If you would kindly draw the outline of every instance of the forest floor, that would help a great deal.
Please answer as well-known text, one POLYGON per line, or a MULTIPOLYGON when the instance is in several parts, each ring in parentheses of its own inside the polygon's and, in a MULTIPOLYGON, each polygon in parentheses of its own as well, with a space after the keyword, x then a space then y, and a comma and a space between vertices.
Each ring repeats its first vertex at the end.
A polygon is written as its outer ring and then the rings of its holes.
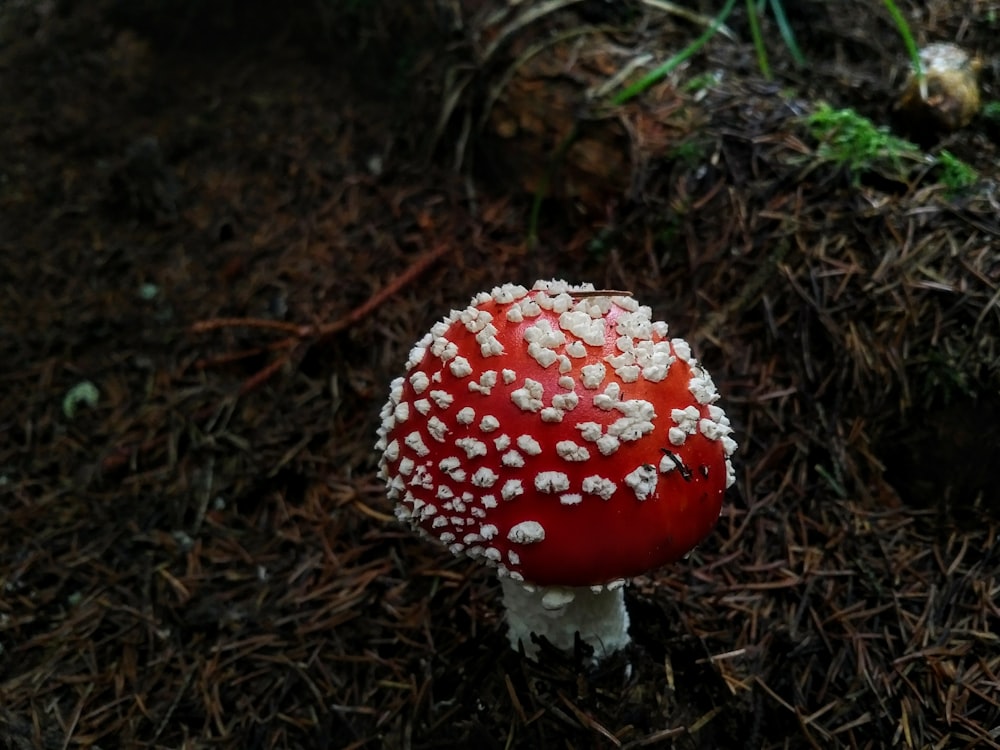
MULTIPOLYGON (((774 80, 761 75, 742 3, 721 34, 653 91, 663 119, 609 115, 610 141, 588 120, 573 174, 555 159, 537 174, 538 155, 559 155, 560 140, 519 109, 518 85, 538 101, 582 67, 536 72, 542 82, 499 78, 475 62, 477 10, 491 3, 319 2, 289 12, 274 3, 18 0, 0 6, 0 749, 94 747, 235 748, 1000 747, 1000 272, 1000 2, 901 1, 919 43, 953 41, 979 57, 984 106, 968 125, 949 135, 912 128, 894 107, 907 75, 906 51, 883 5, 863 0, 785 4, 807 66, 796 67, 770 14, 763 17, 774 80), (396 524, 373 451, 379 411, 414 342, 437 320, 484 288, 553 277, 629 290, 690 343, 712 373, 737 433, 736 479, 716 530, 687 561, 634 580, 626 592, 634 643, 594 668, 581 655, 546 652, 534 663, 508 648, 496 580, 396 524), (814 118, 824 105, 851 109, 919 145, 844 165, 814 118)), ((609 49, 654 38, 662 60, 704 29, 651 3, 585 1, 552 11, 534 41, 562 23, 587 25, 609 49)))

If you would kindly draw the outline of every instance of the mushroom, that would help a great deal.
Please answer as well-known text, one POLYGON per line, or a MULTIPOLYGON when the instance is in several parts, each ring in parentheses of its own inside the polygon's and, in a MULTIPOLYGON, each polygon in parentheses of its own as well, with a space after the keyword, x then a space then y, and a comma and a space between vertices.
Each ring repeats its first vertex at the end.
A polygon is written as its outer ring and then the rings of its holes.
POLYGON ((934 131, 953 132, 969 124, 982 106, 978 78, 983 62, 955 44, 944 42, 930 44, 920 50, 919 55, 922 67, 922 74, 911 70, 896 106, 899 111, 908 118, 907 124, 911 130, 928 129, 934 131))
POLYGON ((725 489, 735 481, 730 457, 737 446, 711 377, 695 360, 685 340, 667 337, 668 327, 626 293, 595 290, 592 285, 572 286, 563 281, 539 281, 530 289, 509 283, 476 296, 466 309, 452 311, 416 344, 381 413, 377 449, 381 451, 380 472, 401 521, 446 545, 452 553, 476 559, 495 569, 502 585, 511 646, 534 658, 538 652, 532 633, 563 649, 572 649, 578 636, 594 648, 595 659, 618 650, 630 642, 623 590, 625 580, 682 558, 707 536, 719 517, 725 489))

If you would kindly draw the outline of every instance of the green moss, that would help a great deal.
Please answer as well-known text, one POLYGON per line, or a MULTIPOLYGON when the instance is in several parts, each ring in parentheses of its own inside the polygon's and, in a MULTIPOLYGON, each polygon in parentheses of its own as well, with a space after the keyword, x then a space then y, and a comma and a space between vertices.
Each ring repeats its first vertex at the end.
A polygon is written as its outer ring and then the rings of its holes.
POLYGON ((834 109, 824 102, 805 120, 810 133, 819 143, 816 155, 822 160, 845 166, 856 177, 864 171, 876 171, 902 177, 908 170, 905 165, 907 161, 927 163, 928 159, 915 144, 892 134, 887 127, 875 125, 872 121, 850 109, 834 109))
POLYGON ((975 184, 978 180, 979 176, 975 169, 946 150, 943 150, 938 156, 936 160, 939 170, 939 179, 946 187, 949 195, 959 193, 975 184))
POLYGON ((687 93, 697 93, 711 88, 719 83, 721 79, 721 73, 717 71, 703 73, 694 77, 684 83, 683 90, 687 93))
POLYGON ((707 153, 707 144, 696 140, 685 140, 680 143, 671 149, 668 155, 669 158, 678 162, 689 168, 693 167, 705 161, 707 153))
POLYGON ((982 116, 987 119, 996 121, 1000 121, 1000 101, 993 100, 985 103, 981 112, 982 116))

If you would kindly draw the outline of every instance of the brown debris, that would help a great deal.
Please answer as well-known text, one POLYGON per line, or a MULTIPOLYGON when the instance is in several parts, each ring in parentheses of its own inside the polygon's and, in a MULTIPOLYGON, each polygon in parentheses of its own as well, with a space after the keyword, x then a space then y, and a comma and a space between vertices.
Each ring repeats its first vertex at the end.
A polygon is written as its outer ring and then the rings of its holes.
MULTIPOLYGON (((387 14, 377 2, 330 27, 333 35, 363 23, 372 35, 338 38, 319 62, 294 45, 301 18, 246 42, 223 32, 247 19, 214 17, 206 35, 119 29, 106 6, 14 3, 0 9, 0 152, 8 155, 0 188, 0 646, 0 748, 132 747, 397 748, 466 747, 1000 747, 1000 507, 993 470, 1000 441, 1000 213, 993 170, 998 148, 974 122, 946 145, 980 172, 980 183, 954 194, 923 166, 900 175, 848 175, 821 160, 800 116, 819 95, 879 118, 894 89, 891 27, 850 21, 868 16, 810 2, 788 7, 804 49, 833 48, 791 95, 752 77, 747 44, 719 43, 699 64, 725 73, 699 104, 707 116, 691 159, 651 159, 641 189, 595 223, 557 205, 542 212, 536 248, 526 243, 527 204, 478 175, 418 161, 412 132, 433 133, 444 83, 426 51, 414 51, 406 113, 391 92, 403 21, 421 34, 417 16, 387 14), (630 291, 690 341, 714 374, 739 437, 738 480, 715 533, 687 562, 636 580, 626 593, 635 645, 589 671, 582 652, 526 661, 507 646, 495 581, 397 527, 375 474, 374 430, 379 409, 414 340, 452 306, 497 283, 556 276, 630 291), (151 182, 129 183, 136 143, 156 143, 151 182), (84 380, 97 386, 98 400, 67 417, 62 399, 84 380)), ((969 22, 971 3, 933 3, 921 35, 956 39, 988 60, 998 53, 995 32, 969 22)), ((163 19, 164 29, 207 12, 199 6, 163 19)), ((995 74, 983 69, 984 93, 995 90, 995 74)))

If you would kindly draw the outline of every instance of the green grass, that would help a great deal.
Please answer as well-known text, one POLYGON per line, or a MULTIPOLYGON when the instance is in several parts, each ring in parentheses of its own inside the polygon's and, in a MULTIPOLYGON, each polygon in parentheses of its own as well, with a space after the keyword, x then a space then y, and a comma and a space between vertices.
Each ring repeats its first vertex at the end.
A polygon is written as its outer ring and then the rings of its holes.
POLYGON ((785 44, 797 65, 804 68, 806 65, 806 58, 798 46, 793 32, 785 14, 781 0, 769 0, 771 11, 780 34, 785 44))
MULTIPOLYGON (((749 27, 759 69, 766 79, 773 78, 761 21, 768 8, 781 38, 796 65, 801 68, 807 67, 807 60, 798 44, 784 9, 783 0, 745 0, 749 27)), ((735 6, 735 0, 727 0, 724 6, 701 35, 678 53, 634 83, 625 88, 612 99, 613 105, 621 105, 639 95, 660 81, 679 66, 692 57, 719 31, 735 6)), ((894 0, 883 0, 883 4, 888 12, 906 48, 914 71, 923 84, 924 73, 917 45, 907 20, 894 0)))
POLYGON ((784 43, 795 63, 799 67, 806 67, 806 59, 798 45, 795 36, 787 19, 781 0, 746 0, 748 19, 752 39, 759 68, 763 76, 768 80, 772 79, 771 69, 764 36, 761 30, 761 19, 765 9, 765 4, 769 9, 784 43))
POLYGON ((701 36, 694 40, 678 53, 617 94, 612 100, 613 105, 621 105, 641 94, 659 82, 700 50, 718 31, 730 14, 735 4, 735 0, 727 0, 726 4, 701 36))
POLYGON ((924 79, 925 75, 918 48, 908 23, 894 0, 883 0, 885 6, 893 20, 908 52, 912 68, 921 86, 921 95, 926 98, 926 87, 924 79))
POLYGON ((751 35, 754 46, 758 64, 762 75, 768 80, 772 80, 772 75, 767 51, 763 35, 761 28, 760 17, 761 10, 755 5, 754 0, 746 0, 747 12, 751 35))

